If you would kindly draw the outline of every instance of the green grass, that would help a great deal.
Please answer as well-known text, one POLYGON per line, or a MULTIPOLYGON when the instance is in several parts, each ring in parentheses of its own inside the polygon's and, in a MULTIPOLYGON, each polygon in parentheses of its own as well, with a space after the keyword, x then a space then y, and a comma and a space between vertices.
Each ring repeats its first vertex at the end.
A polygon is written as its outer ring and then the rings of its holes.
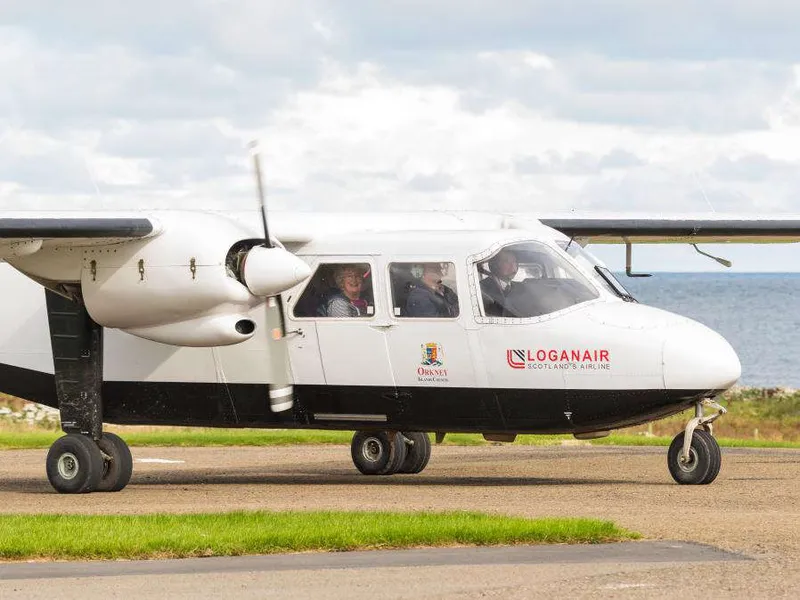
MULTIPOLYGON (((238 446, 280 446, 298 444, 326 444, 349 445, 353 432, 339 431, 195 429, 174 429, 139 431, 128 429, 122 432, 122 436, 131 447, 215 447, 238 446)), ((651 446, 668 446, 674 436, 650 436, 627 434, 613 434, 607 437, 578 443, 571 435, 519 435, 514 443, 518 445, 535 446, 548 446, 579 443, 590 445, 651 446)), ((14 431, 0 431, 0 449, 38 449, 47 448, 63 433, 56 431, 48 431, 19 429, 14 431)), ((722 447, 800 448, 800 441, 779 441, 726 438, 717 438, 722 447)), ((492 444, 476 434, 451 434, 446 437, 444 445, 459 446, 481 446, 492 444)))
MULTIPOLYGON (((590 441, 594 445, 644 446, 669 446, 675 436, 659 436, 649 437, 637 435, 612 434, 606 438, 602 438, 590 441)), ((720 446, 735 448, 741 447, 758 448, 779 448, 800 449, 800 442, 792 441, 757 440, 749 439, 726 438, 716 437, 720 446)))
POLYGON ((0 449, 32 449, 47 448, 59 437, 64 434, 58 431, 22 430, 0 431, 0 449))
MULTIPOLYGON (((139 431, 127 427, 121 434, 129 445, 137 447, 153 447, 158 446, 181 447, 232 446, 278 446, 296 444, 349 444, 353 432, 331 431, 269 430, 235 429, 176 428, 139 431)), ((60 431, 46 431, 18 428, 14 430, 0 431, 0 449, 32 449, 49 447, 55 439, 63 435, 60 431)), ((118 428, 108 427, 109 431, 121 432, 118 428)))
POLYGON ((636 539, 640 535, 623 529, 608 521, 557 518, 529 519, 462 512, 431 513, 289 512, 234 512, 217 514, 110 516, 39 515, 0 516, 0 559, 130 559, 227 556, 307 551, 341 551, 429 546, 538 544, 543 543, 596 543, 636 539))

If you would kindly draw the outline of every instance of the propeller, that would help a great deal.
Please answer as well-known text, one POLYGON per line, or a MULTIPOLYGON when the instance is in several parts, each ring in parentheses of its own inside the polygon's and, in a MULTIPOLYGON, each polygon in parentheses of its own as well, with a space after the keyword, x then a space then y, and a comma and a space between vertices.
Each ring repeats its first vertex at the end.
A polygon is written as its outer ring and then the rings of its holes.
MULTIPOLYGON (((281 412, 291 409, 293 405, 293 388, 289 371, 289 358, 285 338, 286 333, 280 291, 286 287, 277 284, 273 289, 264 282, 284 279, 277 272, 277 277, 259 277, 260 274, 272 272, 276 276, 274 269, 265 268, 266 263, 287 275, 291 272, 294 278, 307 273, 308 267, 297 258, 281 248, 276 248, 270 238, 268 227, 267 212, 257 142, 253 141, 250 145, 254 163, 264 237, 263 251, 255 247, 249 252, 243 268, 245 281, 253 294, 266 296, 266 325, 272 340, 270 347, 270 371, 273 380, 269 385, 269 395, 270 407, 273 412, 281 412), (301 267, 287 259, 286 255, 305 266, 306 273, 301 273, 301 267), (280 263, 282 258, 285 268, 280 268, 275 262, 280 263), (280 260, 273 261, 273 257, 280 260)), ((306 277, 299 277, 300 281, 306 277)))

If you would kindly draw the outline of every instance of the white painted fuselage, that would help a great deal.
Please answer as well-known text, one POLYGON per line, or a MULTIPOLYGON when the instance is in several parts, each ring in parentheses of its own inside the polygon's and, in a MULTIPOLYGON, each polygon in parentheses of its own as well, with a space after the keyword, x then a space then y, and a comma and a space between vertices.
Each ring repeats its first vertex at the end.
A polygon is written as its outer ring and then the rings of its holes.
MULTIPOLYGON (((363 387, 391 394, 392 390, 437 389, 443 394, 485 390, 488 398, 499 390, 532 391, 526 405, 533 414, 537 409, 536 394, 549 390, 587 401, 585 393, 602 392, 613 414, 614 399, 608 392, 686 392, 676 407, 690 397, 713 395, 734 385, 742 371, 736 353, 719 334, 685 317, 623 299, 600 277, 588 255, 574 256, 563 249, 570 239, 557 231, 528 220, 525 229, 503 229, 501 221, 461 220, 440 216, 421 227, 401 222, 374 228, 381 231, 358 230, 351 220, 330 220, 327 233, 304 239, 301 223, 277 220, 275 236, 313 272, 322 266, 342 264, 367 265, 372 293, 370 312, 360 318, 334 318, 298 314, 297 305, 313 277, 307 277, 283 293, 291 372, 295 386, 347 390, 363 387), (587 284, 591 298, 544 314, 526 317, 488 316, 481 296, 479 264, 507 246, 534 243, 568 263, 587 284), (458 299, 458 315, 451 318, 415 318, 401 313, 392 289, 392 264, 452 263, 451 282, 458 299)), ((222 216, 192 213, 152 213, 164 231, 149 238, 81 247, 45 241, 42 248, 25 256, 8 256, 9 265, 1 265, 0 364, 50 375, 54 370, 44 291, 36 281, 79 283, 90 315, 105 328, 103 377, 105 382, 166 384, 263 385, 270 382, 270 339, 264 323, 263 301, 230 273, 229 248, 241 240, 259 238, 255 215, 222 216), (255 324, 254 332, 237 340, 234 325, 245 318, 255 324)), ((364 408, 357 414, 386 415, 386 408, 364 408)), ((629 407, 620 410, 619 421, 636 420, 629 407)), ((648 412, 668 412, 665 401, 657 410, 651 400, 648 412)), ((513 414, 506 410, 507 428, 515 431, 513 414)), ((604 426, 615 419, 612 413, 603 420, 604 426)), ((563 412, 572 413, 568 399, 563 412)))

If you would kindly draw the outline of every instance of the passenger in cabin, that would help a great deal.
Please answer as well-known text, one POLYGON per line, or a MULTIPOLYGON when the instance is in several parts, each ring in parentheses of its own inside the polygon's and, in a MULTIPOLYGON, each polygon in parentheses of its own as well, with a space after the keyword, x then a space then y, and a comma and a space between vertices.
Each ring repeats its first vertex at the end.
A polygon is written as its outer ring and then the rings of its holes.
POLYGON ((490 275, 480 282, 486 316, 503 316, 506 296, 511 292, 514 278, 518 270, 518 262, 514 253, 509 250, 502 250, 486 262, 490 275))
POLYGON ((325 316, 330 317, 350 318, 354 317, 367 316, 367 303, 360 297, 364 279, 364 272, 352 265, 340 265, 334 272, 334 282, 338 290, 327 299, 325 307, 325 316))
POLYGON ((411 289, 406 302, 406 316, 421 318, 454 318, 459 314, 457 293, 442 283, 442 266, 438 263, 428 263, 423 266, 423 273, 417 284, 411 289))

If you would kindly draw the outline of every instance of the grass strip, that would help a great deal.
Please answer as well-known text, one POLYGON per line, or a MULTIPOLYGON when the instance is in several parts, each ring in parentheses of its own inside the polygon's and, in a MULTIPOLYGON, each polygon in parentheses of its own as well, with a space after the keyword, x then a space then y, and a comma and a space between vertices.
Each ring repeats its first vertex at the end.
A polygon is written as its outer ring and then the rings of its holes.
POLYGON ((638 539, 639 534, 625 530, 608 521, 572 518, 551 518, 529 519, 467 512, 422 513, 362 512, 260 512, 176 515, 159 514, 130 516, 78 515, 24 515, 0 516, 0 558, 8 560, 53 559, 130 559, 229 556, 308 551, 336 551, 460 545, 496 545, 562 543, 596 543, 638 539))
MULTIPOLYGON (((650 436, 635 435, 613 434, 605 438, 601 438, 590 441, 594 445, 644 446, 661 446, 666 447, 670 445, 675 436, 650 436)), ((717 441, 721 447, 738 448, 777 448, 800 449, 800 442, 790 441, 760 440, 716 437, 717 441)))
MULTIPOLYGON (((126 430, 120 434, 132 447, 177 447, 280 446, 298 444, 350 444, 353 432, 339 431, 274 430, 177 428, 151 431, 126 430)), ((55 431, 20 430, 0 431, 0 449, 36 449, 47 448, 63 433, 55 431)), ((613 434, 607 437, 579 443, 595 445, 645 446, 669 446, 674 436, 654 436, 613 434)), ((731 438, 717 438, 722 447, 789 448, 800 449, 800 442, 759 440, 731 438)), ((548 446, 577 443, 571 435, 520 435, 514 443, 520 445, 548 446)), ((449 434, 444 441, 445 445, 474 446, 491 444, 476 434, 449 434)))
POLYGON ((60 431, 46 431, 32 430, 28 431, 22 430, 13 430, 9 431, 0 431, 0 449, 34 449, 47 448, 59 437, 63 435, 60 431))

